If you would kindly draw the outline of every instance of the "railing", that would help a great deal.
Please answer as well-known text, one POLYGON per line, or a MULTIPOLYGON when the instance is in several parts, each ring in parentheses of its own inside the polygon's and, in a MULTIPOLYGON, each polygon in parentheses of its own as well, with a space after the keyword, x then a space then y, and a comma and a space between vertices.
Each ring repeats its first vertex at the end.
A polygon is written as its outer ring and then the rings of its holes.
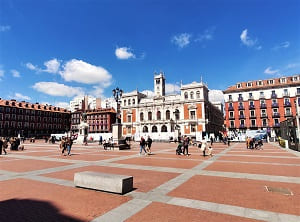
POLYGON ((243 97, 238 97, 238 101, 243 101, 243 97))
POLYGON ((255 109, 255 105, 253 104, 252 103, 249 107, 249 109, 255 109))
POLYGON ((290 93, 288 92, 284 92, 283 95, 283 97, 289 97, 290 95, 290 93))
POLYGON ((272 126, 275 127, 280 127, 280 123, 276 123, 272 126))
POLYGON ((261 118, 267 118, 268 117, 267 114, 261 114, 261 118))
POLYGON ((244 124, 242 124, 238 127, 241 128, 246 128, 244 124))
POLYGON ((234 109, 233 106, 228 106, 228 110, 231 111, 235 110, 234 109))
POLYGON ((244 106, 238 106, 239 111, 240 110, 244 110, 244 106))
POLYGON ((272 103, 272 108, 276 107, 280 107, 278 105, 278 103, 272 103))
POLYGON ((272 99, 276 99, 277 98, 277 94, 276 93, 272 93, 271 96, 272 99))
POLYGON ((250 115, 250 118, 256 118, 256 115, 250 115))
POLYGON ((280 117, 280 114, 278 113, 273 113, 273 117, 278 118, 280 117))
POLYGON ((263 109, 267 108, 266 107, 266 104, 260 104, 260 108, 263 109))
POLYGON ((239 115, 239 119, 245 119, 245 116, 243 115, 239 115))
POLYGON ((291 112, 287 113, 285 113, 285 117, 292 117, 293 116, 291 112))
POLYGON ((289 102, 285 102, 284 105, 286 107, 291 107, 291 103, 289 102))

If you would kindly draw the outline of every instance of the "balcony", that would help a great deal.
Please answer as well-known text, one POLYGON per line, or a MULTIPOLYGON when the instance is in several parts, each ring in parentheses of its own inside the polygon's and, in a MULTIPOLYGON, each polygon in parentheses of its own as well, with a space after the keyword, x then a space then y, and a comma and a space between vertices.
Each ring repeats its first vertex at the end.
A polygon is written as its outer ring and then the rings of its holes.
POLYGON ((277 98, 277 94, 276 93, 272 93, 271 96, 272 99, 276 99, 277 98))
POLYGON ((272 108, 278 108, 279 107, 278 103, 272 103, 272 108))
POLYGON ((265 95, 261 94, 260 93, 259 99, 265 99, 265 95))
POLYGON ((254 104, 250 104, 249 107, 250 111, 252 109, 255 109, 255 105, 254 104))
POLYGON ((243 124, 242 124, 238 127, 241 129, 245 129, 247 127, 243 124))
POLYGON ((291 103, 289 102, 285 102, 284 105, 284 107, 291 107, 291 103))
POLYGON ((272 117, 275 118, 279 118, 280 116, 281 115, 277 112, 275 113, 273 113, 272 117))
POLYGON ((259 127, 255 124, 253 125, 252 125, 251 123, 250 128, 255 129, 259 127))
POLYGON ((265 103, 261 104, 260 105, 261 110, 262 109, 266 109, 267 107, 265 103))
POLYGON ((238 101, 243 101, 243 97, 239 96, 241 97, 238 97, 238 101))
POLYGON ((245 116, 243 115, 239 115, 239 119, 245 119, 245 116))
POLYGON ((249 118, 254 119, 256 118, 256 115, 250 115, 249 118))
POLYGON ((285 92, 281 95, 283 95, 283 97, 290 97, 290 93, 289 92, 285 92))
POLYGON ((244 110, 245 109, 244 106, 238 106, 238 110, 244 110))
POLYGON ((285 113, 284 117, 285 116, 286 117, 293 117, 292 113, 291 112, 285 113))
POLYGON ((234 120, 236 118, 233 116, 229 116, 229 120, 234 120))
POLYGON ((277 127, 280 127, 280 123, 275 123, 274 122, 273 127, 279 128, 277 127))
POLYGON ((261 114, 261 118, 268 118, 267 114, 263 113, 265 114, 261 114))
POLYGON ((228 111, 233 111, 234 110, 233 106, 228 106, 228 111))

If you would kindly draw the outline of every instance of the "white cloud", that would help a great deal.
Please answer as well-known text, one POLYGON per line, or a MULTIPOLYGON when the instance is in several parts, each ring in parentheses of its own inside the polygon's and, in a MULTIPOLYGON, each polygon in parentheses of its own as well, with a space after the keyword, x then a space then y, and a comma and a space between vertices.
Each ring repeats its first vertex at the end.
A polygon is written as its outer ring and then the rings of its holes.
POLYGON ((175 93, 180 91, 180 86, 178 84, 174 84, 166 83, 165 88, 165 93, 168 94, 175 93))
POLYGON ((17 70, 11 70, 11 74, 12 72, 13 77, 17 78, 21 77, 20 74, 17 70))
POLYGON ((290 64, 289 64, 285 67, 288 69, 290 69, 300 66, 300 63, 292 63, 290 64))
POLYGON ((1 77, 4 77, 4 71, 5 70, 1 69, 1 65, 0 68, 0 81, 3 79, 1 77))
POLYGON ((108 87, 111 83, 111 79, 112 77, 110 73, 105 69, 99 66, 95 66, 85 62, 81 60, 73 59, 64 64, 63 69, 63 70, 59 72, 63 79, 68 82, 73 81, 81 83, 90 84, 97 84, 97 83, 103 86, 104 87, 108 87))
POLYGON ((148 96, 146 97, 153 97, 155 95, 153 91, 149 90, 145 90, 140 93, 142 93, 146 95, 148 96))
POLYGON ((171 38, 171 42, 178 46, 179 48, 183 48, 189 45, 190 43, 190 39, 192 35, 188 33, 183 33, 176 35, 171 38))
POLYGON ((257 39, 253 39, 248 36, 248 30, 246 29, 244 30, 243 30, 240 36, 240 38, 243 44, 247 46, 248 47, 253 47, 258 50, 259 50, 263 47, 259 45, 258 46, 258 41, 257 39))
POLYGON ((31 70, 36 71, 42 71, 36 66, 35 66, 31 63, 26 63, 26 67, 31 70))
POLYGON ((209 90, 209 101, 212 102, 221 102, 221 104, 224 100, 224 96, 222 91, 220 90, 209 90))
POLYGON ((102 95, 104 91, 103 87, 99 86, 93 86, 93 90, 89 92, 91 93, 88 93, 93 96, 99 98, 104 96, 102 95))
POLYGON ((0 32, 2 32, 9 31, 11 27, 9 26, 0 26, 0 32))
POLYGON ((33 85, 33 87, 34 89, 40 92, 53 96, 63 96, 72 97, 78 95, 84 95, 84 92, 82 88, 78 87, 72 87, 62 84, 60 84, 56 82, 38 82, 33 85))
POLYGON ((20 93, 15 93, 14 98, 14 99, 19 100, 31 100, 31 98, 27 96, 23 95, 20 93))
POLYGON ((119 59, 124 60, 132 58, 136 58, 136 56, 132 53, 132 49, 128 47, 119 47, 121 48, 116 48, 115 53, 116 57, 119 59))
POLYGON ((195 42, 199 42, 211 40, 213 39, 214 31, 215 31, 215 27, 212 27, 207 29, 194 40, 195 42))
POLYGON ((265 74, 272 75, 279 74, 279 70, 272 70, 272 67, 267 67, 264 71, 265 74))
POLYGON ((278 50, 284 48, 288 48, 290 46, 290 42, 288 41, 284 41, 286 42, 283 42, 279 44, 274 47, 273 46, 273 50, 278 50))
POLYGON ((54 106, 63 108, 68 109, 70 109, 70 104, 66 102, 56 102, 54 105, 54 106))
POLYGON ((60 65, 60 63, 56 58, 45 62, 44 64, 46 67, 46 69, 42 71, 46 72, 51 73, 52 73, 56 74, 54 73, 58 73, 60 65))

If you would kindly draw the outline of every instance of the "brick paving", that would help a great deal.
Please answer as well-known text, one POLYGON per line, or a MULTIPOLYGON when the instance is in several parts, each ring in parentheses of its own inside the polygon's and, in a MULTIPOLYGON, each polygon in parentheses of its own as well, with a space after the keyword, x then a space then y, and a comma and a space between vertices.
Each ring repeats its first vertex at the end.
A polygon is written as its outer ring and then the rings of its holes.
POLYGON ((72 149, 72 156, 62 156, 57 144, 46 144, 38 140, 35 144, 25 143, 25 150, 16 152, 8 151, 8 155, 0 155, 0 221, 91 221, 213 221, 258 221, 287 222, 300 221, 300 153, 280 148, 275 144, 264 144, 263 150, 247 150, 244 143, 232 143, 230 147, 219 143, 213 145, 215 155, 211 157, 203 157, 197 147, 189 146, 190 156, 181 156, 175 155, 176 144, 170 143, 153 143, 152 151, 154 155, 138 156, 139 150, 138 144, 133 144, 132 149, 124 151, 114 150, 105 150, 97 144, 91 144, 87 146, 75 145, 72 149), (124 195, 110 193, 74 187, 73 180, 74 172, 91 171, 134 176, 134 190, 124 195), (269 193, 267 187, 274 191, 269 193))

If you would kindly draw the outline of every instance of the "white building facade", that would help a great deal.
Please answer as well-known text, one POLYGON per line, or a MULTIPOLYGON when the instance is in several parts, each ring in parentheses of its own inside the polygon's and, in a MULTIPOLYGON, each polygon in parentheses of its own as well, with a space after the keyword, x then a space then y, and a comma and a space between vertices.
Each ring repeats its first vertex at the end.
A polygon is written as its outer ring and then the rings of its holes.
POLYGON ((204 136, 208 137, 211 134, 216 134, 222 131, 224 121, 222 112, 208 101, 208 87, 202 82, 195 82, 181 86, 180 90, 180 94, 166 95, 165 92, 165 77, 163 73, 159 73, 154 76, 154 97, 149 97, 137 91, 122 94, 121 102, 122 136, 124 137, 134 137, 137 141, 141 136, 145 137, 149 136, 155 140, 168 140, 171 138, 176 139, 180 136, 186 135, 199 141, 204 136))

